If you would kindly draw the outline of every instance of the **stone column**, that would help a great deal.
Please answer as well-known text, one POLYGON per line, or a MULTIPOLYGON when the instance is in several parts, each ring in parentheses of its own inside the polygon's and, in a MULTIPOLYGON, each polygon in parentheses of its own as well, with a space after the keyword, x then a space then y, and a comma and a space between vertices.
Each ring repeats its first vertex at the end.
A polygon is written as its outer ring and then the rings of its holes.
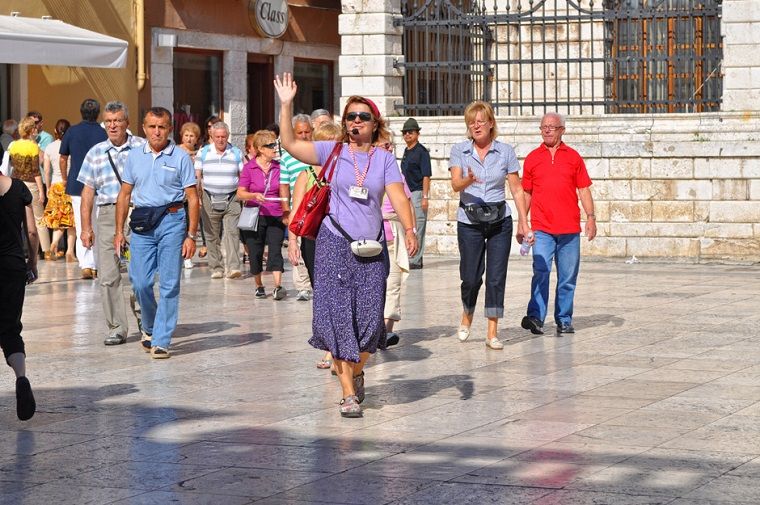
POLYGON ((239 50, 226 50, 223 56, 223 75, 224 120, 230 129, 230 143, 242 149, 244 148, 245 137, 247 130, 247 52, 239 50))
POLYGON ((724 74, 723 83, 723 100, 721 110, 726 111, 760 111, 760 89, 757 84, 760 80, 760 52, 758 48, 757 26, 760 21, 760 0, 724 0, 722 7, 722 33, 724 37, 723 60, 722 70, 724 74))
POLYGON ((148 81, 151 87, 151 107, 163 107, 170 111, 174 111, 173 66, 173 47, 159 47, 151 43, 150 48, 151 50, 150 77, 148 81))
POLYGON ((402 46, 402 28, 393 26, 393 18, 400 16, 400 0, 342 0, 342 13, 339 17, 339 33, 341 37, 341 55, 339 59, 339 73, 341 80, 341 112, 347 98, 352 95, 361 95, 371 99, 376 103, 382 115, 387 116, 396 115, 393 104, 402 102, 402 71, 394 67, 394 61, 403 61, 402 46))

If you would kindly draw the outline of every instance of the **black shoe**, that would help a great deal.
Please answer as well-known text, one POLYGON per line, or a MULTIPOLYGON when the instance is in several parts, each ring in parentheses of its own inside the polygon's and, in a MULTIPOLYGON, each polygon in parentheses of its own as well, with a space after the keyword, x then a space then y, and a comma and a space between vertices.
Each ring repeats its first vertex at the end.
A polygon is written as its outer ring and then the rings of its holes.
POLYGON ((399 343, 399 335, 395 332, 388 332, 387 335, 386 346, 388 347, 396 345, 399 343))
POLYGON ((280 286, 276 286, 278 287, 275 287, 272 294, 273 294, 273 299, 276 300, 281 300, 285 297, 286 293, 284 289, 280 286))
POLYGON ((532 334, 540 335, 544 333, 543 328, 543 323, 535 317, 529 316, 524 316, 521 322, 521 328, 530 330, 532 334))
POLYGON ((104 345, 109 346, 116 345, 120 345, 126 343, 126 336, 119 334, 112 334, 107 336, 104 340, 104 345))
POLYGON ((20 420, 25 421, 32 418, 36 411, 36 403, 32 391, 31 386, 27 378, 22 376, 17 378, 16 384, 17 415, 20 420))
POLYGON ((255 297, 258 298, 266 298, 267 294, 266 296, 265 288, 262 286, 260 286, 256 288, 255 293, 255 297))
POLYGON ((423 265, 421 264, 410 264, 409 266, 410 270, 423 269, 423 265))
POLYGON ((558 324, 556 329, 557 335, 560 335, 566 333, 575 333, 575 330, 571 323, 561 323, 559 324, 558 324))

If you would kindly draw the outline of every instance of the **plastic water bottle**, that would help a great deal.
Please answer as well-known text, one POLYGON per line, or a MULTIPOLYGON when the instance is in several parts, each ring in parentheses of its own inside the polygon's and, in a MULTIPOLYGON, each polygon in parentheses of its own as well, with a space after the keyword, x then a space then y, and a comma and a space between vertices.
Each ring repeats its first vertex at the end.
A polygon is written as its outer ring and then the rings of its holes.
POLYGON ((520 256, 524 256, 528 254, 531 248, 531 246, 529 242, 533 237, 533 232, 529 232, 524 238, 520 247, 520 256))

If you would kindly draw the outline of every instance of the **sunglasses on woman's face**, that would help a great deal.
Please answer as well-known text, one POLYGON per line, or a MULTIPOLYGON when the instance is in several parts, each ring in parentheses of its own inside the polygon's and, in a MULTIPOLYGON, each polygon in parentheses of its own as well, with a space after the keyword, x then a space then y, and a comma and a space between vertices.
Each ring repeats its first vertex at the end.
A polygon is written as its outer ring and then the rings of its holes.
POLYGON ((352 122, 359 118, 359 120, 363 122, 367 122, 372 120, 372 115, 368 112, 349 112, 346 116, 347 121, 352 122))
POLYGON ((273 143, 271 143, 263 145, 262 147, 265 147, 270 149, 274 149, 277 147, 277 143, 275 142, 273 143))

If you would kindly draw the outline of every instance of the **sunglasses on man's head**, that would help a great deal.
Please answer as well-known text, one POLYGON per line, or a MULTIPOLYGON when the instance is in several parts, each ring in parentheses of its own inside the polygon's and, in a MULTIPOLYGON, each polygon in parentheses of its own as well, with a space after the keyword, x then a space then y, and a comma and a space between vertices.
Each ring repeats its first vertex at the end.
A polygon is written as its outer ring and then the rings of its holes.
POLYGON ((358 118, 363 122, 367 122, 372 120, 372 115, 368 112, 349 112, 346 116, 347 121, 354 121, 358 118))
POLYGON ((270 149, 274 149, 277 147, 277 143, 275 142, 267 144, 266 144, 262 146, 270 149))

